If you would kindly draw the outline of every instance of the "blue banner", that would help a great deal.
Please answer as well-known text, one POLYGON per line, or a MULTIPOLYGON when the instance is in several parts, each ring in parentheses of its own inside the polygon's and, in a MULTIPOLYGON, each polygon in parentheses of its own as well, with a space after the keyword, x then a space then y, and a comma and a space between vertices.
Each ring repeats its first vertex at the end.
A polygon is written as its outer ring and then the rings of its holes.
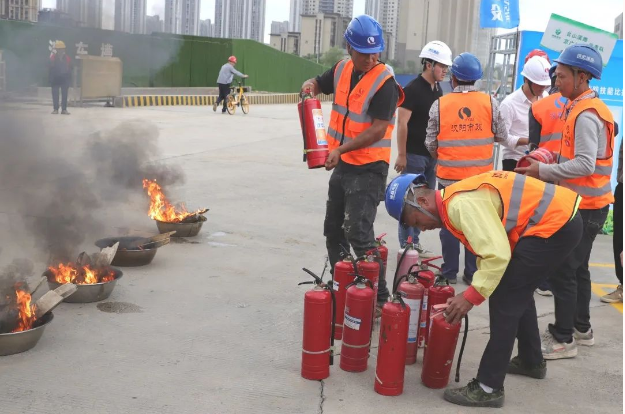
POLYGON ((519 6, 519 0, 481 0, 480 9, 480 28, 502 28, 511 29, 519 26, 520 17, 519 6))

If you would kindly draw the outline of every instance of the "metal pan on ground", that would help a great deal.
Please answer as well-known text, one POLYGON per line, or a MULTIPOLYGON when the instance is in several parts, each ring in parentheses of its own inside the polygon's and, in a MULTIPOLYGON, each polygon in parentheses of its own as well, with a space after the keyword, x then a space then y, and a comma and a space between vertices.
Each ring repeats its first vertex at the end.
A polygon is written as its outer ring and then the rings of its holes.
POLYGON ((204 222, 207 220, 206 217, 199 215, 198 217, 198 221, 194 222, 187 223, 181 222, 178 223, 174 222, 164 222, 156 220, 156 224, 158 229, 160 233, 164 233, 173 231, 177 232, 170 237, 193 237, 197 235, 200 231, 204 222))
MULTIPOLYGON (((77 291, 70 296, 64 299, 64 302, 69 303, 86 303, 97 302, 108 298, 112 292, 118 280, 123 276, 123 272, 119 269, 111 268, 114 273, 114 278, 112 281, 93 284, 77 284, 77 291)), ((50 270, 46 270, 43 274, 48 280, 48 285, 50 290, 53 290, 62 285, 55 281, 50 270)))
POLYGON ((156 254, 158 247, 165 245, 167 241, 154 242, 146 245, 142 248, 134 247, 141 244, 147 238, 141 237, 134 237, 129 236, 125 237, 112 237, 100 239, 94 243, 98 248, 104 248, 112 246, 119 241, 119 246, 111 263, 112 266, 125 267, 130 267, 143 266, 148 264, 152 261, 156 254))
POLYGON ((53 319, 53 312, 48 312, 35 322, 36 327, 24 331, 0 334, 0 356, 5 356, 25 352, 35 347, 43 334, 45 328, 53 319))

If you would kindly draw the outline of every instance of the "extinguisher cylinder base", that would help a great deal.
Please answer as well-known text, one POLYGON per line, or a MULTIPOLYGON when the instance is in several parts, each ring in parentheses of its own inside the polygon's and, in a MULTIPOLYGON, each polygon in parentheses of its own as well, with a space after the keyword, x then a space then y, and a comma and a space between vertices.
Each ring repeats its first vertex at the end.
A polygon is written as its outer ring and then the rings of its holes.
POLYGON ((367 370, 368 366, 368 357, 364 361, 361 359, 353 359, 348 357, 346 358, 341 357, 340 364, 341 369, 347 372, 363 372, 367 370))
POLYGON ((384 386, 376 380, 374 387, 374 391, 379 394, 385 396, 397 396, 403 394, 403 381, 400 383, 394 383, 390 386, 384 386))
MULTIPOLYGON (((307 369, 303 367, 302 368, 301 376, 306 379, 311 380, 322 380, 327 378, 330 376, 329 367, 329 365, 327 370, 320 370, 322 371, 317 370, 307 369)), ((327 358, 327 356, 324 357, 327 358)))

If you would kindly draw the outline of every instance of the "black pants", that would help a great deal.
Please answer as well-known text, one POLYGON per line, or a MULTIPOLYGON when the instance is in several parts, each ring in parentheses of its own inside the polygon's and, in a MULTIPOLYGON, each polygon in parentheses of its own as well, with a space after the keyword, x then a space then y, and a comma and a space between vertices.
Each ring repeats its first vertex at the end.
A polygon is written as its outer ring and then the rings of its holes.
POLYGON ((228 94, 229 96, 230 90, 230 84, 222 84, 218 83, 219 91, 219 95, 216 104, 219 105, 219 103, 223 101, 222 113, 226 111, 227 99, 228 94))
POLYGON ((531 366, 537 365, 543 362, 537 316, 533 293, 537 286, 562 262, 578 243, 582 234, 582 219, 578 213, 574 218, 549 238, 545 239, 534 237, 521 238, 513 250, 510 262, 499 284, 489 299, 490 337, 480 363, 477 378, 481 383, 496 389, 503 387, 508 364, 511 357, 516 336, 518 340, 518 355, 523 362, 531 366))
POLYGON ((53 104, 54 110, 59 110, 59 88, 61 93, 61 107, 63 111, 67 110, 67 102, 68 96, 69 82, 63 82, 59 83, 55 83, 51 84, 53 104))
POLYGON ((609 205, 601 209, 579 210, 583 221, 583 233, 580 242, 551 276, 549 280, 551 285, 555 303, 555 324, 549 324, 549 330, 556 340, 561 343, 567 343, 571 341, 574 327, 581 332, 587 332, 590 327, 590 316, 591 282, 589 268, 589 261, 593 243, 603 226, 609 210, 609 205))
POLYGON ((503 160, 502 161, 502 167, 504 171, 514 171, 514 170, 516 167, 518 161, 513 159, 505 159, 503 160))
MULTIPOLYGON (((369 250, 375 247, 375 238, 373 226, 377 212, 377 208, 384 195, 386 180, 386 175, 372 172, 355 173, 350 171, 346 172, 340 163, 330 176, 324 231, 329 260, 333 270, 334 264, 343 258, 341 246, 349 250, 350 244, 356 256, 362 256, 369 250)), ((384 269, 380 259, 380 278, 378 288, 378 301, 386 301, 389 295, 384 277, 384 269)))
POLYGON ((615 266, 616 275, 621 285, 623 282, 623 267, 620 259, 620 255, 623 250, 623 183, 618 183, 615 189, 614 195, 615 201, 613 207, 613 227, 614 231, 613 236, 613 246, 615 266))

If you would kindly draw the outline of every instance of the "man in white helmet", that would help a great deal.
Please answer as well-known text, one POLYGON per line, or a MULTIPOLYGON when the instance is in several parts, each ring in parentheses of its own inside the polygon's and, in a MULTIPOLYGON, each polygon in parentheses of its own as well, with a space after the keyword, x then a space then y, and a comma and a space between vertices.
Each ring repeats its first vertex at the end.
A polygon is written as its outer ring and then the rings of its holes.
POLYGON ((513 171, 519 159, 525 155, 528 150, 529 136, 529 113, 532 103, 546 96, 551 83, 549 72, 551 66, 549 60, 541 56, 534 56, 527 60, 521 73, 524 80, 523 85, 504 99, 501 104, 500 108, 508 133, 508 140, 504 142, 502 161, 503 171, 513 171))
MULTIPOLYGON (((432 158, 425 145, 426 130, 429 118, 429 111, 433 103, 444 94, 439 83, 444 80, 452 61, 452 52, 446 44, 440 41, 433 41, 426 44, 419 55, 423 66, 422 73, 404 88, 405 99, 398 111, 397 137, 398 153, 394 169, 399 173, 424 174, 430 188, 435 188, 436 176, 436 159, 432 158)), ((419 228, 404 227, 400 222, 399 227, 399 241, 402 248, 407 242, 407 238, 411 237, 417 249, 422 257, 432 257, 431 252, 422 247, 419 241, 419 228)))

